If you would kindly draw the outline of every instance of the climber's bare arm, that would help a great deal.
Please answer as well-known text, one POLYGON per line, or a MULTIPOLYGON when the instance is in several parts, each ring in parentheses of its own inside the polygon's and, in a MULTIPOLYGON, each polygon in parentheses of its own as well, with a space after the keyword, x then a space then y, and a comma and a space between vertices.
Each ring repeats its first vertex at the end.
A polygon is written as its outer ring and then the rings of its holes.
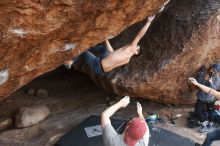
POLYGON ((131 45, 133 46, 137 46, 137 45, 140 40, 145 34, 149 27, 151 23, 155 17, 155 15, 151 16, 148 18, 148 20, 141 30, 139 32, 135 38, 132 42, 131 45))
POLYGON ((114 50, 111 45, 109 41, 108 40, 108 39, 105 40, 106 46, 109 52, 114 52, 114 50))
MULTIPOLYGON (((132 46, 136 46, 140 40, 145 34, 151 24, 152 20, 153 21, 155 17, 155 15, 151 16, 148 18, 148 20, 144 26, 139 32, 135 38, 132 43, 132 46)), ((166 6, 170 1, 171 0, 167 0, 163 5, 158 13, 162 12, 166 6)))

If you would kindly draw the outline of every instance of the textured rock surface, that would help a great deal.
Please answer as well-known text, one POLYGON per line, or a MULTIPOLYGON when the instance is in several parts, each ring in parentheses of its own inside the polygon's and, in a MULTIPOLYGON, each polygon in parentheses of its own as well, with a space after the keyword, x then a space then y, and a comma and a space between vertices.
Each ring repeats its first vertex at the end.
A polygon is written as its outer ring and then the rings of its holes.
MULTIPOLYGON (((201 0, 173 0, 169 6, 162 15, 158 16, 143 39, 140 44, 143 52, 140 56, 132 58, 129 64, 113 71, 109 73, 103 78, 95 79, 99 84, 107 90, 122 95, 127 95, 136 96, 162 102, 171 103, 189 104, 195 102, 193 94, 191 94, 189 86, 187 84, 187 78, 195 74, 196 70, 203 64, 207 65, 207 66, 216 61, 219 61, 220 53, 220 0, 211 0, 207 1, 201 0)), ((115 48, 119 47, 124 44, 128 43, 133 37, 143 24, 138 23, 122 33, 116 38, 112 42, 115 48)))
POLYGON ((22 128, 34 125, 39 123, 45 119, 50 113, 50 111, 48 107, 43 105, 37 105, 39 106, 28 107, 24 107, 20 109, 19 110, 16 114, 15 120, 16 124, 16 127, 21 128, 22 128))
POLYGON ((36 96, 39 97, 48 97, 49 95, 48 96, 48 91, 45 89, 38 89, 36 93, 36 96))
POLYGON ((130 25, 156 12, 165 1, 166 0, 122 0, 56 0, 12 0, 14 1, 1 0, 0 3, 0 80, 0 101, 22 86, 26 84, 38 76, 56 68, 66 60, 78 54, 87 48, 100 42, 110 35, 116 35, 130 25))
MULTIPOLYGON (((2 101, 2 105, 0 107, 0 117, 12 117, 19 106, 20 107, 30 107, 42 103, 48 106, 51 111, 50 115, 48 118, 36 125, 20 129, 15 129, 12 127, 6 131, 0 132, 0 146, 54 146, 54 144, 59 138, 81 122, 90 115, 99 115, 109 106, 105 99, 108 95, 95 85, 88 77, 81 74, 77 74, 71 71, 67 72, 61 68, 46 75, 42 78, 39 78, 28 84, 26 88, 33 88, 40 87, 49 90, 50 96, 46 98, 32 98, 32 95, 28 95, 24 92, 27 90, 23 88, 14 94, 14 98, 11 98, 11 102, 2 101), (61 72, 63 76, 60 76, 61 72), (65 90, 65 93, 62 91, 65 90)), ((159 115, 166 123, 171 123, 167 116, 168 115, 176 115, 181 113, 183 116, 175 120, 176 125, 173 128, 165 124, 165 128, 196 141, 200 143, 204 141, 205 135, 201 135, 196 129, 186 129, 187 120, 190 115, 189 113, 194 110, 193 106, 169 107, 165 105, 140 99, 132 99, 130 104, 125 108, 121 109, 114 114, 113 118, 131 119, 132 117, 137 116, 135 103, 138 101, 142 104, 144 117, 147 117, 149 112, 150 111, 159 115)), ((220 141, 218 143, 211 145, 214 146, 220 146, 220 141)), ((117 101, 122 98, 117 97, 117 101)))
POLYGON ((0 121, 0 131, 3 130, 4 130, 10 127, 11 125, 12 127, 13 121, 11 118, 5 117, 3 118, 1 118, 0 121))

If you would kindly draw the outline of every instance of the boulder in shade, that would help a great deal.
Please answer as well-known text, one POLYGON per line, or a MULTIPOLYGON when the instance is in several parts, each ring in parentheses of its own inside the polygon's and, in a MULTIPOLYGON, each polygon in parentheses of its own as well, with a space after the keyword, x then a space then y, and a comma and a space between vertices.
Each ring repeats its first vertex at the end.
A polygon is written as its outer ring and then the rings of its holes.
POLYGON ((19 110, 16 115, 15 119, 16 127, 21 128, 22 128, 34 125, 39 123, 45 119, 50 113, 50 111, 48 107, 43 105, 38 105, 40 106, 28 107, 23 107, 20 109, 19 110))

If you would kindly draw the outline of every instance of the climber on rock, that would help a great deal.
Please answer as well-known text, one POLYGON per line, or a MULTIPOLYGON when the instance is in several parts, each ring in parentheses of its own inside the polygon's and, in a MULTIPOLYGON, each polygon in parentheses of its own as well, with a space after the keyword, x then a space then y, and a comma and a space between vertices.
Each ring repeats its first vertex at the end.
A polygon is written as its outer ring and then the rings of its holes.
POLYGON ((126 64, 129 63, 130 60, 132 56, 138 54, 141 47, 137 44, 140 40, 145 34, 154 18, 155 18, 155 14, 154 16, 149 17, 147 22, 146 23, 136 36, 132 42, 118 49, 114 50, 108 40, 108 39, 105 40, 106 46, 102 46, 98 45, 89 49, 72 60, 69 60, 65 61, 64 66, 70 69, 72 65, 74 69, 75 69, 81 72, 86 73, 93 77, 96 75, 102 75, 107 72, 109 72, 116 68, 126 64), (97 52, 99 55, 99 57, 96 56, 97 52))

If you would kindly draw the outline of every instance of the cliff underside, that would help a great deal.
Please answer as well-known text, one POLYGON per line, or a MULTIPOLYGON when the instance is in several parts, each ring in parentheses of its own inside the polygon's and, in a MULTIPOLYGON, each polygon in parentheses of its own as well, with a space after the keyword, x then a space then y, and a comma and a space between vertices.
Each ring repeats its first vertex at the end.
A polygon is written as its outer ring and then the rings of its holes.
MULTIPOLYGON (((122 1, 116 0, 111 0, 107 1, 103 0, 90 1, 74 0, 55 0, 51 1, 47 0, 19 0, 9 1, 3 0, 0 3, 0 60, 0 100, 4 99, 21 87, 25 85, 37 77, 58 67, 66 60, 77 56, 88 48, 101 42, 106 38, 110 36, 117 36, 110 40, 114 48, 118 48, 130 42, 143 25, 148 16, 152 15, 159 11, 165 0, 150 0, 146 1, 140 0, 126 0, 122 1)), ((203 65, 208 65, 219 61, 220 51, 220 0, 211 0, 207 1, 201 0, 171 0, 163 12, 156 17, 145 36, 140 42, 141 50, 140 55, 132 57, 130 62, 126 65, 115 69, 103 77, 98 77, 94 79, 97 83, 107 91, 113 93, 120 95, 129 95, 135 97, 139 97, 161 102, 170 103, 189 104, 194 102, 194 97, 187 83, 187 78, 195 74, 198 69, 203 65)))

